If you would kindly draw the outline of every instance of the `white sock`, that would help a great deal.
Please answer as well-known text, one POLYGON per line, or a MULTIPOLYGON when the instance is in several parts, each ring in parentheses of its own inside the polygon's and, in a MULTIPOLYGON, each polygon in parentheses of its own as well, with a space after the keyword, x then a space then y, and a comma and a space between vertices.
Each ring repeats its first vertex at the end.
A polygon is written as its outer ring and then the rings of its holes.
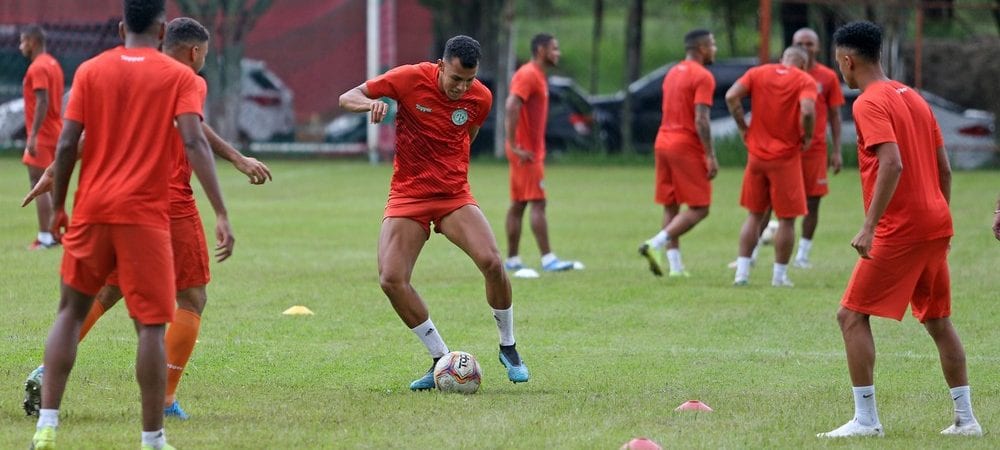
POLYGON ((163 429, 155 431, 143 431, 141 441, 143 446, 151 446, 155 449, 162 449, 166 443, 165 435, 163 429))
POLYGON ((558 259, 554 253, 551 252, 546 254, 541 257, 541 263, 543 267, 548 265, 558 259))
POLYGON ((40 409, 39 415, 39 419, 36 426, 37 428, 50 427, 58 427, 58 409, 40 409))
POLYGON ((684 270, 684 266, 681 257, 681 253, 679 249, 668 249, 666 253, 668 261, 670 267, 670 271, 675 272, 679 272, 684 270))
POLYGON ((757 260, 760 246, 758 242, 758 246, 757 244, 752 251, 750 258, 753 262, 757 260))
POLYGON ((750 273, 751 258, 739 256, 737 260, 736 276, 735 277, 736 281, 743 281, 748 280, 750 273))
POLYGON ((500 345, 507 346, 515 344, 514 335, 513 308, 512 306, 504 310, 493 309, 493 315, 498 327, 500 341, 500 345))
POLYGON ((869 386, 853 387, 853 394, 855 406, 855 414, 854 419, 862 425, 869 426, 874 426, 880 423, 877 414, 875 398, 875 390, 873 385, 869 386))
POLYGON ((773 268, 773 272, 772 281, 776 282, 780 282, 787 278, 787 264, 774 263, 773 268))
POLYGON ((411 329, 428 349, 429 353, 432 358, 440 358, 449 352, 447 345, 445 344, 438 331, 434 326, 430 318, 425 322, 411 329))
POLYGON ((964 425, 975 422, 977 421, 972 411, 970 393, 970 387, 966 385, 949 389, 953 400, 956 419, 957 423, 964 425))
POLYGON ((46 245, 50 245, 55 243, 53 235, 49 232, 43 232, 39 231, 37 235, 37 239, 41 244, 46 245))
POLYGON ((661 248, 665 245, 668 240, 669 242, 669 237, 665 230, 661 230, 648 241, 647 241, 650 245, 654 247, 661 248))
POLYGON ((810 239, 800 238, 797 252, 796 259, 801 260, 808 260, 812 242, 810 239))
POLYGON ((506 265, 511 266, 517 266, 522 264, 522 260, 521 260, 520 256, 511 256, 513 257, 509 257, 506 261, 506 265))

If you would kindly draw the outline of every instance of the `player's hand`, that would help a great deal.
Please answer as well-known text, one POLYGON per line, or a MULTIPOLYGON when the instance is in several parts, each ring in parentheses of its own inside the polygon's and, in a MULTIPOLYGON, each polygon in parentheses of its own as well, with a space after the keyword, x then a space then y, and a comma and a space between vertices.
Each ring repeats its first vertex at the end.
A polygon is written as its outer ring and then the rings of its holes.
POLYGON ((215 249, 215 255, 217 262, 221 262, 229 258, 232 254, 235 243, 235 239, 228 218, 224 215, 217 215, 216 230, 217 245, 215 249))
POLYGON ((68 228, 68 217, 64 208, 55 208, 52 216, 50 220, 49 231, 57 242, 61 242, 66 229, 68 228))
POLYGON ((386 116, 388 114, 389 106, 388 104, 380 100, 376 100, 370 104, 371 118, 371 123, 376 124, 381 122, 386 116))
POLYGON ((22 202, 21 207, 27 206, 31 201, 39 196, 52 190, 54 182, 52 171, 52 166, 51 166, 45 170, 33 188, 27 193, 22 202))
POLYGON ((512 150, 522 163, 530 162, 534 162, 534 156, 533 152, 514 146, 516 147, 512 147, 512 150))
POLYGON ((841 154, 838 150, 831 155, 830 160, 830 166, 833 170, 833 174, 837 174, 841 171, 843 164, 843 159, 841 154))
POLYGON ((868 230, 863 227, 853 239, 852 238, 851 244, 858 253, 861 258, 866 259, 871 259, 869 253, 871 249, 874 234, 874 230, 868 230))
POLYGON ((996 213, 994 217, 993 231, 995 236, 997 240, 1000 240, 1000 213, 996 213))
POLYGON ((718 172, 719 167, 716 156, 714 154, 710 156, 706 155, 705 160, 707 170, 707 174, 709 181, 715 178, 718 172))
POLYGON ((236 166, 237 170, 247 175, 251 184, 260 185, 272 179, 271 173, 266 165, 255 158, 249 157, 244 157, 236 166))
POLYGON ((36 157, 37 137, 33 137, 29 136, 27 140, 26 145, 25 152, 32 157, 36 157))

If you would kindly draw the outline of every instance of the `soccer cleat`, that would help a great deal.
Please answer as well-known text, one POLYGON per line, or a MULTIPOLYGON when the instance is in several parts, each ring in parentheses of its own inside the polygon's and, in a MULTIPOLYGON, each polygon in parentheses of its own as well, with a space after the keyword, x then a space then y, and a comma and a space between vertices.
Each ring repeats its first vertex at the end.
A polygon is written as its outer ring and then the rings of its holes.
POLYGON ((792 263, 793 266, 798 268, 807 269, 811 269, 812 265, 807 258, 796 258, 792 263))
POLYGON ((652 273, 657 276, 663 276, 664 272, 664 256, 661 248, 651 245, 649 241, 642 244, 639 248, 640 255, 646 258, 649 264, 649 268, 652 273))
POLYGON ((47 426, 47 427, 38 428, 33 437, 31 446, 28 448, 31 450, 52 450, 56 449, 56 427, 47 426))
POLYGON ((884 433, 881 424, 877 423, 873 426, 863 425, 853 418, 852 420, 838 428, 829 432, 823 433, 818 433, 816 436, 820 438, 833 438, 856 437, 883 437, 884 433))
POLYGON ((430 368, 422 377, 412 382, 409 387, 411 391, 421 391, 434 389, 436 387, 434 377, 434 371, 436 364, 440 358, 434 358, 430 368))
POLYGON ((681 270, 677 271, 673 270, 669 270, 668 277, 673 278, 690 278, 690 273, 685 270, 681 270))
POLYGON ((574 261, 565 261, 556 259, 542 266, 543 271, 549 272, 553 272, 566 271, 574 269, 574 261))
POLYGON ((957 420, 957 421, 939 433, 943 435, 958 436, 982 436, 983 432, 980 424, 976 421, 965 424, 959 424, 957 420))
POLYGON ((171 417, 175 418, 179 420, 187 420, 191 417, 181 408, 178 401, 175 400, 172 404, 164 408, 164 416, 169 418, 171 417))
POLYGON ((59 244, 58 242, 54 242, 50 244, 46 244, 36 239, 33 243, 28 246, 28 250, 42 250, 52 248, 58 246, 59 244))
POLYGON ((529 381, 530 376, 527 368, 523 361, 520 357, 516 350, 515 345, 506 346, 500 345, 499 360, 507 370, 508 379, 514 383, 525 382, 529 381))
MULTIPOLYGON (((737 269, 738 265, 738 260, 734 260, 727 264, 728 269, 737 269)), ((756 263, 756 259, 751 259, 750 264, 751 267, 754 267, 756 263)))
POLYGON ((511 271, 516 271, 524 268, 524 265, 520 263, 512 263, 508 261, 504 263, 506 270, 511 271))
POLYGON ((772 287, 794 287, 794 284, 787 276, 780 279, 772 279, 772 287))
POLYGON ((748 286, 750 284, 749 283, 748 279, 735 279, 733 285, 733 286, 740 287, 748 286))
POLYGON ((29 374, 24 384, 25 395, 23 403, 23 408, 28 416, 38 415, 41 404, 41 395, 42 381, 44 370, 44 366, 39 366, 29 374))

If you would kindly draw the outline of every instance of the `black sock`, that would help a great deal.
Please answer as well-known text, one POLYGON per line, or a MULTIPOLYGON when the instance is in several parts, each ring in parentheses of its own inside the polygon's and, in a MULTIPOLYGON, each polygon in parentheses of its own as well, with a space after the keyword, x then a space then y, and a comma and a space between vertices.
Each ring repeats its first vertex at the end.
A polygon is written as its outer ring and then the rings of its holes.
POLYGON ((521 360, 516 350, 516 343, 508 346, 500 345, 500 350, 512 365, 516 366, 521 365, 521 360))

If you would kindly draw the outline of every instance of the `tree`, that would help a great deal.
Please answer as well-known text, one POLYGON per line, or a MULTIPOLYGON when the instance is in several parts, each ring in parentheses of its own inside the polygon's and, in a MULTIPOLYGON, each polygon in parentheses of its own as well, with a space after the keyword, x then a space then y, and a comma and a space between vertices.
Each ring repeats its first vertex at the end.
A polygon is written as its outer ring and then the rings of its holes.
POLYGON ((201 22, 211 32, 211 48, 204 71, 209 86, 208 103, 208 117, 216 131, 223 137, 231 141, 240 138, 237 123, 239 111, 241 76, 241 61, 244 55, 245 39, 258 20, 272 5, 273 0, 176 0, 182 14, 201 22))
POLYGON ((630 0, 627 13, 625 50, 626 54, 625 75, 625 97, 622 105, 621 116, 622 147, 623 153, 629 154, 634 152, 633 145, 633 133, 632 94, 629 88, 630 84, 639 78, 641 66, 643 0, 630 0))
POLYGON ((599 87, 599 78, 600 44, 602 39, 603 29, 603 22, 604 0, 594 0, 593 19, 594 23, 593 28, 592 45, 592 49, 590 65, 590 92, 592 95, 597 94, 599 87))
POLYGON ((708 5, 713 13, 716 14, 721 11, 723 21, 725 25, 726 34, 730 55, 735 56, 739 55, 735 33, 738 18, 753 16, 758 6, 758 1, 738 0, 708 0, 708 5))

